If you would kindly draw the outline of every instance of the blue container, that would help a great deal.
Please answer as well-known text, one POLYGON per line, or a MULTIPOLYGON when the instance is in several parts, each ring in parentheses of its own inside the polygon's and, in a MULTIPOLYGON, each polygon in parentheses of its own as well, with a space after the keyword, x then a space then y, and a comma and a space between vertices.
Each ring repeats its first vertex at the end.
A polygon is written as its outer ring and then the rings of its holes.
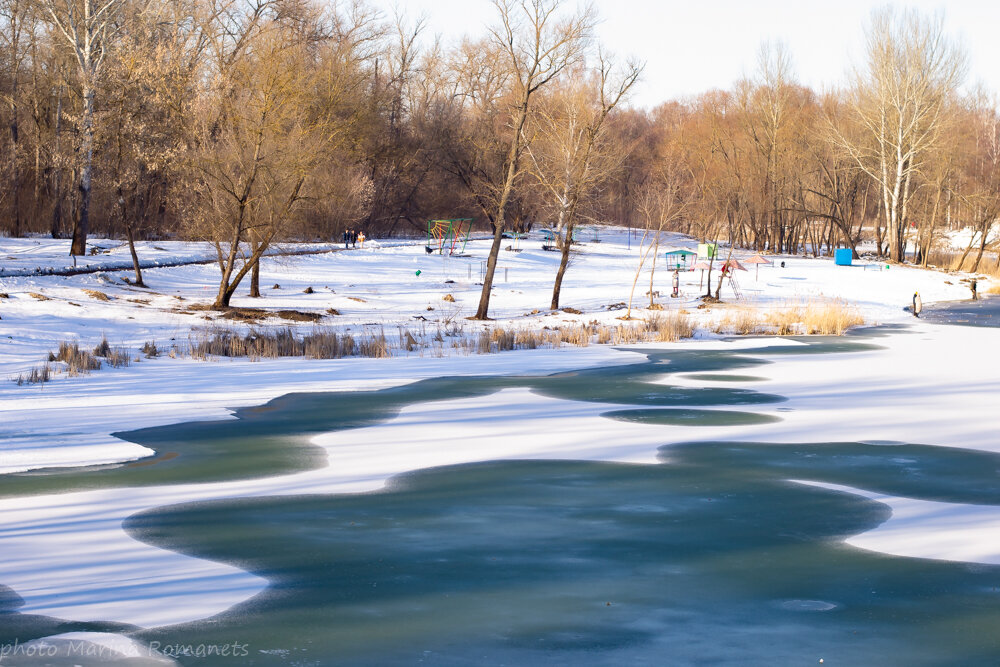
POLYGON ((835 250, 834 260, 836 265, 841 266, 852 266, 852 251, 848 248, 841 248, 835 250))

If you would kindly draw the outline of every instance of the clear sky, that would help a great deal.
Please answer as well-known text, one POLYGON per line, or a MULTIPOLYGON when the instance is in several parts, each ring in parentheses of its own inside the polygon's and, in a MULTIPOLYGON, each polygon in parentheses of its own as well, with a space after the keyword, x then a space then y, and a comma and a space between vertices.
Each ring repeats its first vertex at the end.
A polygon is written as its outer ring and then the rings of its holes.
MULTIPOLYGON (((862 0, 798 0, 594 0, 601 20, 597 34, 604 45, 618 56, 633 55, 646 63, 645 73, 631 100, 635 106, 653 106, 659 102, 700 93, 713 88, 728 88, 737 78, 754 71, 760 44, 766 40, 784 40, 792 56, 797 80, 816 89, 842 84, 851 64, 860 58, 864 31, 872 10, 887 3, 862 0)), ((969 84, 981 81, 996 93, 1000 90, 1000 3, 993 0, 918 0, 894 5, 914 7, 928 14, 943 11, 946 31, 965 46, 970 59, 969 84)), ((390 11, 395 4, 411 16, 427 14, 429 33, 441 35, 446 40, 457 40, 463 34, 481 35, 496 14, 489 0, 374 0, 375 5, 390 11)))

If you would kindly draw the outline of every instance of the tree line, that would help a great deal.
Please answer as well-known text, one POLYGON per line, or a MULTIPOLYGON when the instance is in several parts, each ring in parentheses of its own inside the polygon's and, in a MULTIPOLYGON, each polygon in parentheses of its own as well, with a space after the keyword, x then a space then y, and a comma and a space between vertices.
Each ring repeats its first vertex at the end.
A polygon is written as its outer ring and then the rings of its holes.
POLYGON ((387 16, 360 0, 0 0, 0 172, 0 234, 43 233, 72 240, 71 253, 83 254, 91 232, 130 240, 172 237, 211 240, 217 249, 221 279, 215 305, 225 307, 245 277, 256 293, 258 259, 278 240, 336 239, 349 226, 377 236, 423 234, 428 219, 470 217, 494 235, 478 317, 485 318, 503 231, 540 223, 556 228, 563 255, 551 302, 556 309, 576 223, 591 220, 660 230, 675 229, 708 241, 722 239, 759 251, 820 253, 873 238, 880 256, 924 263, 944 229, 959 224, 981 231, 967 250, 974 271, 982 260, 999 207, 1000 122, 993 97, 987 91, 962 92, 967 56, 944 31, 942 18, 886 8, 875 12, 866 28, 866 52, 845 86, 818 92, 796 83, 790 55, 781 44, 762 44, 755 73, 729 87, 642 110, 626 104, 644 66, 607 53, 595 37, 596 12, 561 0, 493 0, 495 18, 483 32, 449 44, 431 36, 422 17, 387 16))

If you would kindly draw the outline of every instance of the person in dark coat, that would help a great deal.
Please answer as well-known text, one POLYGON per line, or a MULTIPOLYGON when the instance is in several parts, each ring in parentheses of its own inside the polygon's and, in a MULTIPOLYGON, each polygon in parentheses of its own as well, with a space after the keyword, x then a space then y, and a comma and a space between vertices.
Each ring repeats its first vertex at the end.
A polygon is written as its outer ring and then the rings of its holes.
POLYGON ((972 294, 972 300, 978 300, 977 283, 977 279, 973 278, 970 283, 970 287, 972 294))
POLYGON ((348 249, 351 236, 351 229, 345 229, 342 236, 343 241, 346 249, 348 249))
POLYGON ((358 234, 357 230, 351 230, 351 244, 352 248, 356 248, 358 238, 358 234))
POLYGON ((919 317, 920 313, 922 310, 922 301, 919 292, 915 292, 913 296, 912 303, 912 311, 915 317, 919 317))

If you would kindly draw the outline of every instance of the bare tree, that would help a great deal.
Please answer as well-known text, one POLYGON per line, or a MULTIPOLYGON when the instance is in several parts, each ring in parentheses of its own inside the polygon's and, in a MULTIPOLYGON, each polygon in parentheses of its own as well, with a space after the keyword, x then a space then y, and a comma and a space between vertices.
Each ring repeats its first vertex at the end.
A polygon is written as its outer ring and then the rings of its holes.
POLYGON ((653 259, 650 271, 649 306, 653 307, 655 264, 661 241, 664 232, 677 227, 680 222, 688 213, 693 200, 692 195, 694 191, 690 170, 674 151, 669 151, 662 154, 655 178, 645 184, 639 200, 639 211, 643 221, 643 234, 639 243, 637 268, 630 291, 625 320, 631 319, 631 312, 636 285, 647 262, 651 255, 653 259))
POLYGON ((350 14, 335 31, 337 38, 322 38, 325 47, 301 39, 300 26, 287 26, 280 16, 267 15, 266 9, 237 17, 230 15, 216 30, 213 49, 215 79, 197 109, 192 149, 188 157, 191 172, 192 214, 198 233, 216 244, 221 276, 214 307, 227 309, 238 286, 273 243, 289 232, 307 204, 322 198, 328 188, 323 184, 324 160, 336 156, 338 150, 348 139, 354 117, 348 102, 356 96, 362 81, 356 60, 372 26, 370 13, 350 14))
POLYGON ((23 150, 21 138, 20 120, 22 115, 20 82, 24 65, 29 56, 29 47, 34 44, 34 35, 36 20, 33 4, 30 0, 0 0, 0 43, 4 48, 5 53, 0 58, 0 62, 6 61, 9 67, 7 90, 0 90, 0 97, 8 107, 10 116, 8 121, 10 145, 9 156, 9 172, 8 181, 12 199, 11 206, 13 223, 11 230, 14 236, 20 235, 22 224, 21 193, 24 183, 21 165, 23 150))
POLYGON ((973 145, 964 155, 963 186, 958 196, 973 230, 969 244, 960 259, 957 268, 962 269, 972 249, 976 246, 976 254, 969 269, 972 273, 978 271, 988 244, 1000 214, 1000 115, 997 111, 995 99, 983 98, 978 100, 971 110, 973 145))
POLYGON ((105 63, 120 24, 120 15, 128 0, 39 0, 57 32, 71 48, 75 57, 83 106, 79 131, 80 135, 79 210, 75 222, 70 253, 74 255, 84 255, 86 250, 86 241, 89 229, 95 130, 95 96, 105 63))
POLYGON ((856 74, 850 102, 856 119, 862 129, 860 142, 840 133, 836 134, 837 140, 879 187, 891 258, 897 262, 905 259, 908 207, 916 185, 914 178, 938 144, 947 115, 948 104, 964 76, 966 61, 964 52, 944 35, 942 18, 925 18, 914 10, 896 11, 888 7, 874 12, 867 33, 866 51, 867 63, 856 74))
POLYGON ((527 146, 536 179, 555 204, 557 241, 562 253, 553 287, 550 309, 558 309, 562 281, 569 263, 574 232, 580 205, 596 186, 608 177, 610 170, 623 156, 606 143, 606 120, 641 75, 642 67, 637 63, 629 61, 621 72, 616 72, 612 62, 599 53, 597 67, 589 75, 583 71, 561 90, 557 90, 536 115, 535 149, 527 146))
POLYGON ((520 160, 526 144, 524 129, 536 93, 579 60, 594 25, 594 11, 589 7, 564 19, 561 14, 562 0, 493 0, 499 14, 499 25, 491 29, 491 35, 502 55, 513 85, 513 93, 510 97, 510 139, 504 163, 503 180, 498 184, 495 212, 492 216, 494 232, 480 299, 474 319, 487 319, 492 286, 509 204, 515 184, 521 171, 520 160))

